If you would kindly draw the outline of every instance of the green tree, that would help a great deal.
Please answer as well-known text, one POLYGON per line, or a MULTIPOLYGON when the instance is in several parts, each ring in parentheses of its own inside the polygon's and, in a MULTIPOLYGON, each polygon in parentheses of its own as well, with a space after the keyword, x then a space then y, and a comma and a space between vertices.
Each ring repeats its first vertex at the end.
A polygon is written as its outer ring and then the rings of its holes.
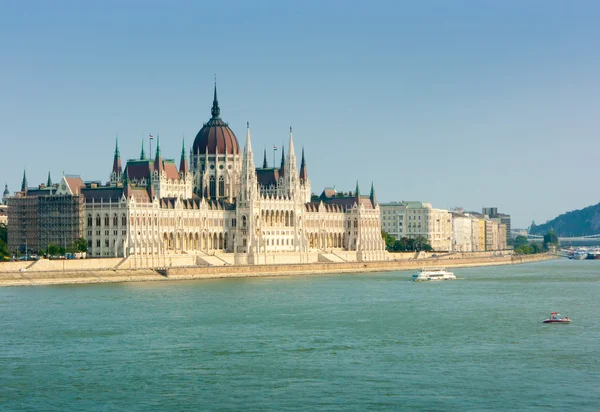
POLYGON ((542 253, 545 251, 545 247, 541 244, 540 243, 532 242, 530 246, 531 246, 533 254, 542 253))
POLYGON ((0 261, 8 261, 10 258, 10 254, 8 250, 6 242, 4 240, 0 239, 0 261))
POLYGON ((80 238, 75 241, 76 247, 76 251, 79 252, 87 252, 88 250, 88 244, 87 240, 83 238, 80 238))
POLYGON ((0 223, 0 240, 7 244, 8 243, 7 228, 6 224, 2 223, 0 223))
MULTIPOLYGON (((393 250, 394 242, 395 244, 396 239, 387 232, 386 232, 382 230, 381 232, 383 240, 384 240, 386 247, 387 250, 393 250)), ((87 242, 85 245, 86 247, 86 252, 87 250, 87 242)), ((84 241, 86 240, 84 239, 80 239, 84 241)))
POLYGON ((528 240, 526 236, 525 236, 520 235, 516 237, 514 241, 514 246, 515 250, 520 247, 529 244, 528 240))
POLYGON ((557 234, 553 231, 555 230, 551 230, 545 234, 543 240, 544 238, 543 246, 544 250, 548 250, 548 246, 550 245, 554 245, 558 248, 559 244, 559 240, 557 234))
POLYGON ((58 245, 54 244, 49 244, 48 247, 48 255, 51 256, 55 256, 59 254, 59 249, 58 245))

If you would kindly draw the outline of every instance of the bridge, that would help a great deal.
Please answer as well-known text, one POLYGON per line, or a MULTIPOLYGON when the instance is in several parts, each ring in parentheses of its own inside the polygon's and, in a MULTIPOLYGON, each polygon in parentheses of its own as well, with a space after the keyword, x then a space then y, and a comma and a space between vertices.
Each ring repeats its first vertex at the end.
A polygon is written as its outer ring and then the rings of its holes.
MULTIPOLYGON (((560 243, 593 243, 600 242, 600 234, 595 234, 593 235, 582 236, 564 237, 558 237, 560 243)), ((526 237, 527 237, 528 241, 539 242, 543 242, 544 235, 534 235, 528 233, 526 237)), ((522 232, 516 231, 510 231, 515 236, 524 235, 522 232)))

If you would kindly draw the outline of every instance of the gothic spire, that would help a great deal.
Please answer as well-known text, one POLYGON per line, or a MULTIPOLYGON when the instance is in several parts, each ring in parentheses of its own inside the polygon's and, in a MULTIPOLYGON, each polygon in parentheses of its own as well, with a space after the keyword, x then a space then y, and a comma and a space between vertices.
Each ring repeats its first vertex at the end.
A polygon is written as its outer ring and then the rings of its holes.
POLYGON ((279 176, 282 177, 285 175, 285 149, 282 143, 282 152, 281 161, 280 165, 279 176))
POLYGON ((157 158, 161 157, 160 140, 159 134, 157 134, 157 142, 156 153, 155 158, 157 158))
POLYGON ((159 176, 162 173, 163 169, 163 163, 161 155, 160 144, 160 138, 158 134, 157 135, 157 145, 155 158, 154 163, 154 171, 158 172, 159 176))
POLYGON ((306 183, 308 180, 307 172, 306 167, 304 151, 304 147, 302 147, 302 154, 300 170, 299 177, 302 184, 306 183))
POLYGON ((249 123, 247 123, 246 142, 244 149, 242 161, 241 189, 242 199, 247 200, 249 199, 256 188, 256 173, 251 142, 249 123))
POLYGON ((116 143, 114 156, 112 172, 117 178, 122 175, 122 170, 120 156, 118 145, 118 136, 116 139, 116 143))
POLYGON ((214 92, 214 96, 212 110, 211 108, 212 119, 219 119, 220 117, 220 110, 217 97, 217 91, 216 80, 215 78, 214 92))
POLYGON ((355 196, 358 200, 360 197, 360 192, 358 180, 356 182, 355 196))
POLYGON ((21 191, 23 192, 27 191, 28 184, 26 176, 26 172, 24 169, 22 183, 21 187, 21 191))
POLYGON ((373 182, 372 182, 371 187, 370 196, 369 196, 373 207, 376 207, 377 202, 376 199, 375 191, 373 182))
POLYGON ((142 145, 140 157, 140 160, 146 160, 146 157, 144 147, 144 141, 142 138, 142 145))
POLYGON ((267 157, 266 147, 264 150, 263 167, 262 165, 263 169, 264 169, 268 168, 267 157))
POLYGON ((187 174, 189 167, 188 169, 188 164, 186 156, 185 145, 185 141, 183 137, 182 142, 182 149, 181 154, 180 165, 179 170, 180 174, 187 174))
POLYGON ((52 183, 50 171, 48 173, 47 183, 47 187, 51 187, 52 185, 52 183))

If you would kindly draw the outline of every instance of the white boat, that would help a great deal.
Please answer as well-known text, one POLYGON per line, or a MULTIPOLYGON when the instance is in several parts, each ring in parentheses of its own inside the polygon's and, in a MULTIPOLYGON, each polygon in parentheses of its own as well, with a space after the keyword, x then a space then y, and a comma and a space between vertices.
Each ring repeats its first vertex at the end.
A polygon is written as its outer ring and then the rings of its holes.
POLYGON ((414 274, 411 278, 415 281, 433 281, 452 280, 456 280, 456 276, 451 272, 447 271, 443 269, 423 269, 419 272, 414 274))
POLYGON ((586 250, 581 249, 576 251, 575 251, 573 255, 573 260, 583 260, 587 259, 588 253, 588 251, 586 250))

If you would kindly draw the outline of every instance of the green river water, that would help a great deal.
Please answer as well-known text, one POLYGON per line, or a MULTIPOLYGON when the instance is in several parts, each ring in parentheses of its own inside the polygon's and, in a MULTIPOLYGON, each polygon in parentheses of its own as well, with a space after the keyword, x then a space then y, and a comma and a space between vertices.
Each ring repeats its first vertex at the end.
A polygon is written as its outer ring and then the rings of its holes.
POLYGON ((455 269, 458 281, 420 283, 410 282, 411 272, 232 279, 195 281, 0 288, 0 410, 80 410, 314 410, 456 410, 501 410, 600 411, 600 261, 557 260, 514 266, 455 269), (546 325, 541 323, 554 309, 574 320, 571 325, 546 325))

